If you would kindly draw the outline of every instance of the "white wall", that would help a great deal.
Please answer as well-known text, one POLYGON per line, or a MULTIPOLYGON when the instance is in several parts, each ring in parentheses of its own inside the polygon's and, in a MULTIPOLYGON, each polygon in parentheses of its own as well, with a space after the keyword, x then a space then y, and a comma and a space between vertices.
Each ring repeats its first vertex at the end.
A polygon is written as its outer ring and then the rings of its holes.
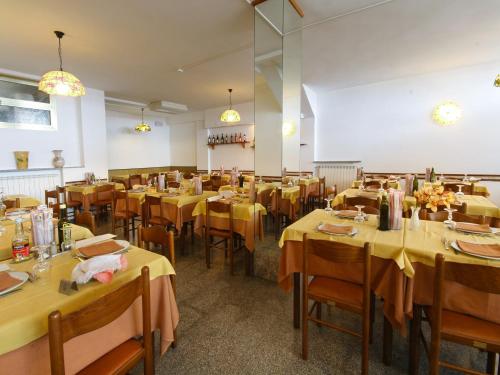
POLYGON ((197 154, 196 148, 197 140, 197 122, 191 122, 175 125, 170 125, 170 165, 175 166, 196 166, 197 164, 196 160, 197 154))
POLYGON ((300 142, 302 145, 300 148, 300 171, 307 171, 311 172, 314 171, 314 167, 313 163, 314 159, 315 139, 315 121, 314 117, 309 117, 301 120, 300 131, 300 142))
POLYGON ((128 113, 107 110, 106 112, 107 148, 107 154, 109 169, 121 169, 171 166, 171 161, 170 126, 166 125, 166 119, 162 117, 144 116, 145 122, 152 126, 152 131, 148 133, 136 133, 134 130, 135 126, 141 121, 140 115, 135 115, 128 113), (155 121, 162 126, 155 126, 155 121))
POLYGON ((318 93, 316 125, 316 160, 361 160, 366 171, 383 172, 423 172, 426 167, 435 166, 437 173, 469 173, 500 174, 500 89, 493 87, 493 81, 498 72, 498 63, 464 68, 410 77, 324 93, 318 93), (431 116, 433 108, 443 100, 455 100, 463 110, 463 118, 454 126, 442 127, 433 123, 431 116))
MULTIPOLYGON (((213 149, 209 148, 209 156, 211 169, 219 169, 222 164, 226 170, 228 170, 236 166, 241 170, 254 170, 254 148, 250 147, 251 143, 247 143, 244 148, 239 144, 232 144, 216 145, 213 149)), ((212 128, 209 130, 209 134, 221 137, 222 134, 226 134, 229 136, 236 133, 238 137, 246 134, 246 138, 248 142, 252 142, 254 138, 254 125, 234 125, 230 127, 212 128)), ((201 147, 207 147, 207 138, 206 137, 201 147)))

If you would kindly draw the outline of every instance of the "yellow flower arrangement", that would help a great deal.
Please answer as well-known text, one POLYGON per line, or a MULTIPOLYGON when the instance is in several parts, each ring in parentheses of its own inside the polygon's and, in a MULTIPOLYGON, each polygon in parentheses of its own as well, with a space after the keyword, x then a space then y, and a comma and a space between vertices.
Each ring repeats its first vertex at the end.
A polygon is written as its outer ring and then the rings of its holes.
POLYGON ((422 188, 418 191, 414 192, 414 196, 416 199, 418 205, 423 206, 425 205, 425 208, 430 208, 434 212, 438 211, 438 206, 445 206, 449 208, 451 203, 452 204, 456 202, 455 195, 452 191, 444 191, 444 186, 430 186, 422 188))

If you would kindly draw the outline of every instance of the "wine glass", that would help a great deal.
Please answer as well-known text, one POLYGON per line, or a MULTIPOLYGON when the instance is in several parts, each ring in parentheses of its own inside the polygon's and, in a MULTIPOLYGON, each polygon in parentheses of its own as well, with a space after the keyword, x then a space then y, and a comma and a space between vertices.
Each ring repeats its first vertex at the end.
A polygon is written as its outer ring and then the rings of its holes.
POLYGON ((462 189, 464 185, 457 185, 457 187, 459 190, 459 191, 455 193, 455 196, 459 199, 463 198, 465 194, 462 191, 462 189))
POLYGON ((362 205, 357 205, 355 206, 358 210, 357 214, 354 219, 355 222, 360 223, 364 222, 365 218, 365 215, 363 211, 361 210, 366 206, 362 205))
POLYGON ((37 257, 37 261, 33 267, 33 271, 35 275, 35 276, 42 272, 46 271, 50 268, 50 264, 48 259, 49 255, 48 251, 49 247, 48 245, 40 245, 36 246, 33 246, 31 249, 32 252, 36 253, 37 257))
POLYGON ((333 196, 331 193, 325 200, 327 203, 327 205, 325 209, 323 209, 327 212, 329 212, 333 211, 333 208, 331 206, 331 201, 333 200, 333 196))
POLYGON ((457 211, 457 210, 450 207, 451 208, 445 208, 445 212, 446 210, 448 213, 448 219, 443 222, 445 225, 449 225, 450 227, 454 227, 456 223, 453 220, 453 212, 457 211))

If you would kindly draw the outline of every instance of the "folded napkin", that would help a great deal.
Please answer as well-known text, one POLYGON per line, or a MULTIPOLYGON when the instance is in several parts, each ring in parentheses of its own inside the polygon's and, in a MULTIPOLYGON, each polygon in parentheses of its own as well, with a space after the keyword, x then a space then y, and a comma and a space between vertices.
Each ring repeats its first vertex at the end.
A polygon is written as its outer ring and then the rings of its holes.
POLYGON ((108 283, 112 280, 113 272, 126 269, 128 265, 126 258, 122 255, 103 255, 91 258, 83 262, 77 264, 72 271, 72 281, 75 281, 79 284, 85 284, 93 278, 103 283, 108 283))
POLYGON ((353 227, 351 226, 340 225, 330 224, 326 223, 328 224, 323 224, 318 227, 318 230, 325 233, 329 234, 348 235, 352 233, 353 227))
POLYGON ((352 218, 356 217, 358 212, 354 210, 342 210, 337 213, 337 216, 344 217, 352 218))
POLYGON ((491 257, 500 258, 500 244, 479 244, 473 243, 457 240, 457 244, 460 249, 467 253, 474 255, 486 256, 491 257))
POLYGON ((479 225, 477 224, 462 222, 457 222, 455 228, 457 230, 482 233, 490 233, 492 232, 490 227, 486 224, 479 225))
POLYGON ((108 254, 123 249, 115 240, 107 241, 87 246, 79 248, 78 250, 83 256, 87 257, 91 257, 108 254))
POLYGON ((4 271, 0 273, 0 292, 8 289, 17 285, 21 283, 21 280, 18 279, 11 276, 8 272, 4 271))

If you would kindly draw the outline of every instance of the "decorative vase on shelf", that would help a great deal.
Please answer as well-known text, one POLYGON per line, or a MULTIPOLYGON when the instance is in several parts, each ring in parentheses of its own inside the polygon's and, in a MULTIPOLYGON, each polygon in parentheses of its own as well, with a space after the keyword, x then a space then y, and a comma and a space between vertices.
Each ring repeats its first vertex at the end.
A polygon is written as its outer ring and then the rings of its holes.
POLYGON ((14 151, 15 158, 16 162, 16 168, 19 170, 24 170, 28 169, 29 153, 29 151, 14 151))
POLYGON ((64 166, 65 162, 64 157, 63 159, 62 154, 63 150, 52 150, 53 154, 54 152, 54 157, 52 161, 54 167, 57 168, 61 168, 64 166))

